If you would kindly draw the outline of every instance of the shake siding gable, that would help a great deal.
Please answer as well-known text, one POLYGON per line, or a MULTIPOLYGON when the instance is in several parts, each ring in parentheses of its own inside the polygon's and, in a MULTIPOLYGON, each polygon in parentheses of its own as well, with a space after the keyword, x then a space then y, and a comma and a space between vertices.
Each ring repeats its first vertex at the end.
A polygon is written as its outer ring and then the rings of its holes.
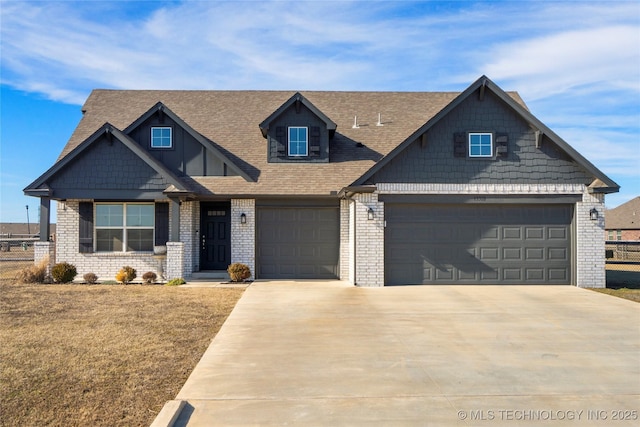
POLYGON ((372 177, 373 183, 454 183, 461 184, 520 183, 524 184, 551 183, 577 183, 587 185, 593 181, 593 177, 565 154, 550 140, 544 139, 541 148, 536 148, 535 131, 510 108, 500 101, 496 95, 488 91, 481 102, 476 96, 470 96, 426 132, 425 143, 420 139, 410 145, 372 177), (456 155, 456 144, 462 135, 464 145, 468 145, 467 132, 491 132, 495 135, 507 140, 508 150, 505 157, 497 156, 490 158, 470 158, 465 150, 463 156, 456 155))

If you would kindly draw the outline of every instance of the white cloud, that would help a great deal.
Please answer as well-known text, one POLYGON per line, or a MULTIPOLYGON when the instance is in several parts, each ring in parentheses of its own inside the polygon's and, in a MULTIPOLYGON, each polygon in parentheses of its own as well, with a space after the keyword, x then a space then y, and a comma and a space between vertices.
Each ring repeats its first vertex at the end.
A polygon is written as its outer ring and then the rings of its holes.
POLYGON ((487 63, 483 67, 489 75, 496 79, 518 82, 521 91, 529 100, 547 97, 587 85, 593 85, 595 90, 601 90, 603 85, 613 88, 640 92, 640 28, 631 26, 612 26, 606 27, 557 33, 552 35, 495 46, 489 56, 496 59, 487 63))

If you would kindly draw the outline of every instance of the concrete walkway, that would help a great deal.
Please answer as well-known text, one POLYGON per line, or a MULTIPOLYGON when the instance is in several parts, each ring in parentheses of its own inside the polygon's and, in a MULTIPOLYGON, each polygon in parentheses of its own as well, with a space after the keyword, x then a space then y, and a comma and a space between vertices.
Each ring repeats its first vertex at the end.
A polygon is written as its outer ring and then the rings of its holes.
POLYGON ((548 425, 604 426, 639 425, 640 413, 640 304, 569 286, 418 286, 375 288, 356 288, 342 282, 255 282, 247 290, 176 398, 164 408, 177 414, 176 426, 318 425, 515 426, 548 425))

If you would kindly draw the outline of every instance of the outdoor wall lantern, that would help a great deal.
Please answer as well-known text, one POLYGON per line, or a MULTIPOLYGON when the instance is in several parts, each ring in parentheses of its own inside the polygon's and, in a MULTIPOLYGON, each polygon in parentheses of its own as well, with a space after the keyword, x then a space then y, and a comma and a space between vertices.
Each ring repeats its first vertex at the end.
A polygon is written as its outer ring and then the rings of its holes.
POLYGON ((370 207, 367 212, 367 219, 369 220, 373 220, 374 218, 374 210, 370 207))
POLYGON ((599 217, 599 212, 594 208, 593 207, 590 211, 590 219, 593 221, 597 221, 599 217))
POLYGON ((240 216, 240 223, 242 224, 246 224, 247 218, 245 213, 242 213, 240 216))

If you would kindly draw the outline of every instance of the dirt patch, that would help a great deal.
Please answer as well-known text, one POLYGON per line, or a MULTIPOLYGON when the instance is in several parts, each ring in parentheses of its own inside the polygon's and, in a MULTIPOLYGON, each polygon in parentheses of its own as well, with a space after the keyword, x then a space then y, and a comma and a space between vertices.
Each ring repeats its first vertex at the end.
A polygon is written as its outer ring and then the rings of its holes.
POLYGON ((0 426, 32 425, 99 426, 149 426, 166 401, 174 398, 242 294, 244 289, 210 288, 181 288, 147 285, 16 285, 3 280, 0 284, 0 370, 0 426))

